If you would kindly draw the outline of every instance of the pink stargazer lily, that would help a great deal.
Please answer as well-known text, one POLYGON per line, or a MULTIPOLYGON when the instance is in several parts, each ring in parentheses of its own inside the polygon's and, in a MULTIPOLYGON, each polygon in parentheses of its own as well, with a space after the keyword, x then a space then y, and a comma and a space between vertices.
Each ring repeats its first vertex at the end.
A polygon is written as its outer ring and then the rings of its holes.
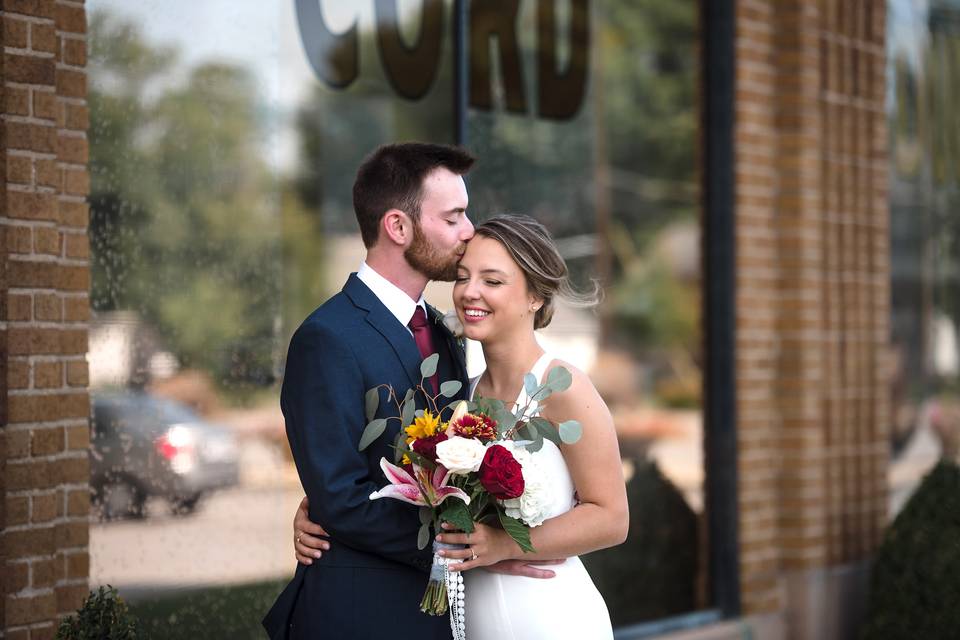
POLYGON ((387 497, 398 499, 413 504, 421 506, 436 507, 449 497, 456 497, 469 504, 470 498, 464 491, 456 487, 446 485, 451 474, 441 464, 432 472, 417 465, 413 466, 416 478, 402 468, 388 462, 385 458, 381 458, 381 468, 391 484, 373 493, 368 497, 372 500, 387 497))

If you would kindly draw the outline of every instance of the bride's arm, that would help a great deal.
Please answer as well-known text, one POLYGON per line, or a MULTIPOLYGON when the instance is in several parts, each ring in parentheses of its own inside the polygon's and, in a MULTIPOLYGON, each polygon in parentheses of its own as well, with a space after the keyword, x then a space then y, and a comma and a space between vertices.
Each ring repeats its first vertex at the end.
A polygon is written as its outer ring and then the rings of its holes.
POLYGON ((543 416, 556 423, 571 419, 580 421, 584 433, 576 444, 562 446, 563 455, 570 472, 580 500, 577 507, 536 527, 531 529, 531 541, 537 552, 525 554, 510 537, 499 529, 478 524, 473 534, 443 533, 440 537, 441 541, 471 545, 467 549, 447 552, 448 557, 467 560, 457 567, 463 570, 492 564, 507 559, 521 559, 527 562, 578 555, 620 544, 626 539, 629 520, 628 507, 616 434, 610 412, 587 376, 569 365, 561 363, 573 373, 573 382, 567 391, 551 396, 544 405, 543 416))

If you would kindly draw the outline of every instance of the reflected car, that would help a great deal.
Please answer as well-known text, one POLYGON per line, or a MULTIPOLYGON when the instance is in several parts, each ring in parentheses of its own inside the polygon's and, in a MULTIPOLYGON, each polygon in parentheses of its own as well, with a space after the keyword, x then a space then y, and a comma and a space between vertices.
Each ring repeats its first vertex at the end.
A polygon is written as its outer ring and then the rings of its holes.
POLYGON ((102 519, 143 516, 147 498, 153 496, 166 498, 174 514, 181 515, 194 511, 202 497, 214 491, 234 486, 239 482, 239 449, 235 435, 226 428, 208 423, 184 405, 144 393, 120 392, 92 395, 92 423, 90 456, 92 503, 102 519))

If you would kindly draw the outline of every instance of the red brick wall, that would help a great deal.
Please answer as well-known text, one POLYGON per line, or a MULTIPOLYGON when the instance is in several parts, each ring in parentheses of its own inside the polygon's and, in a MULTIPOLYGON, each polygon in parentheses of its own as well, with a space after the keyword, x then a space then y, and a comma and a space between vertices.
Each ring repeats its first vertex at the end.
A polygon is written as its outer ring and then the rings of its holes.
POLYGON ((883 360, 888 346, 889 275, 884 97, 885 1, 740 0, 736 7, 736 118, 737 366, 742 596, 746 613, 779 612, 792 605, 783 598, 784 575, 866 560, 876 547, 885 522, 888 388, 883 360))
POLYGON ((5 241, 0 248, 4 276, 0 281, 0 344, 4 346, 2 361, 5 420, 0 442, 0 491, 3 495, 0 564, 4 597, 0 605, 0 638, 53 638, 58 616, 74 611, 82 602, 88 590, 88 464, 87 321, 89 316, 88 211, 86 72, 86 15, 83 1, 2 0, 3 52, 0 157, 4 166, 0 231, 5 241))

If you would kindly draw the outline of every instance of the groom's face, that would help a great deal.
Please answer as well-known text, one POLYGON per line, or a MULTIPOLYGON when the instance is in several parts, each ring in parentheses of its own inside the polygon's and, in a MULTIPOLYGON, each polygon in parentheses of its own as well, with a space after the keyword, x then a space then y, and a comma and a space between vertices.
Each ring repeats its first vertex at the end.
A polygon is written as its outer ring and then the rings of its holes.
POLYGON ((419 219, 414 221, 414 234, 412 243, 405 252, 406 259, 415 269, 432 280, 451 281, 456 278, 457 264, 465 251, 466 243, 473 236, 474 228, 466 213, 468 201, 467 192, 462 177, 440 166, 428 174, 424 179, 422 200, 419 219))

